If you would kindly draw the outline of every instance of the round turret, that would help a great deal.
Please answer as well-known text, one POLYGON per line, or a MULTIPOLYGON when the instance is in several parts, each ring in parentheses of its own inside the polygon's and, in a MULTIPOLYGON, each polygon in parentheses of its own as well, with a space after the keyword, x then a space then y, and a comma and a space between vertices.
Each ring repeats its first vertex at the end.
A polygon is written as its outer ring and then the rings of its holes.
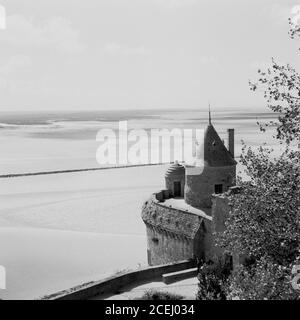
POLYGON ((183 197, 184 193, 185 177, 185 167, 177 162, 176 162, 170 166, 167 170, 165 175, 166 189, 168 189, 173 197, 183 197))

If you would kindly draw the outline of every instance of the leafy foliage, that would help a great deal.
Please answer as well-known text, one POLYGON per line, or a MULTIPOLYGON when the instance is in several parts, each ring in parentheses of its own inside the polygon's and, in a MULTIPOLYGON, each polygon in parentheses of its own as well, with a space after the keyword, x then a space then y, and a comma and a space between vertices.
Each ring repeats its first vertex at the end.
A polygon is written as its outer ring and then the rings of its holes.
POLYGON ((206 263, 202 266, 199 272, 198 277, 199 282, 198 287, 197 300, 226 300, 226 293, 225 291, 227 279, 231 271, 225 266, 219 262, 215 264, 210 264, 206 263))
POLYGON ((226 222, 226 229, 224 233, 219 236, 219 244, 232 252, 238 252, 243 255, 252 256, 259 258, 266 256, 275 263, 287 266, 296 259, 299 252, 300 236, 300 179, 299 152, 287 150, 278 158, 272 160, 270 156, 271 151, 266 148, 260 147, 257 153, 250 148, 245 147, 241 157, 241 163, 246 167, 246 171, 250 178, 250 181, 246 182, 239 180, 239 184, 241 187, 241 193, 229 196, 231 211, 226 222))
MULTIPOLYGON (((267 106, 270 110, 279 114, 277 122, 272 121, 266 124, 260 124, 261 131, 263 131, 269 126, 275 126, 277 130, 276 138, 284 141, 288 144, 294 140, 300 141, 300 75, 293 67, 288 64, 286 65, 281 65, 272 58, 272 66, 265 71, 258 70, 259 78, 257 82, 250 82, 250 89, 254 91, 261 89, 263 90, 265 98, 267 102, 267 106)), ((294 26, 290 19, 290 34, 291 38, 300 37, 300 26, 294 26)))
POLYGON ((295 39, 296 37, 300 37, 300 25, 295 24, 292 19, 289 19, 290 31, 289 33, 292 39, 295 39))
POLYGON ((260 124, 261 129, 263 132, 267 126, 275 126, 277 130, 276 138, 283 140, 287 143, 289 143, 296 139, 300 141, 300 76, 298 72, 288 64, 286 65, 280 65, 272 58, 272 66, 266 71, 258 70, 260 77, 257 83, 250 83, 251 90, 255 91, 262 86, 264 92, 264 96, 268 104, 268 108, 274 112, 279 113, 278 121, 272 121, 266 124, 260 124))
POLYGON ((299 293, 292 289, 291 284, 290 286, 291 276, 290 269, 280 265, 272 263, 266 259, 263 258, 255 262, 255 264, 248 267, 241 265, 236 269, 230 277, 227 283, 226 292, 227 298, 231 300, 292 300, 299 299, 299 293))
MULTIPOLYGON (((226 228, 223 233, 217 235, 217 243, 233 255, 238 253, 240 257, 246 257, 253 263, 240 265, 222 285, 219 291, 224 292, 227 299, 300 299, 300 293, 293 290, 290 283, 292 266, 296 264, 300 259, 300 151, 293 150, 290 146, 292 142, 299 142, 300 138, 300 74, 289 65, 280 65, 272 58, 272 66, 266 71, 259 70, 260 77, 257 83, 250 83, 251 89, 255 91, 262 87, 268 108, 272 111, 278 113, 278 121, 260 125, 260 130, 265 131, 267 126, 276 126, 276 137, 281 144, 285 143, 285 149, 279 156, 274 157, 271 149, 262 146, 256 150, 243 144, 241 163, 246 169, 250 181, 243 181, 239 176, 238 185, 242 188, 239 194, 229 195, 230 212, 226 224, 226 228)), ((292 39, 300 35, 300 27, 294 27, 290 33, 292 39)), ((212 277, 214 283, 220 283, 221 278, 216 271, 212 277)))
POLYGON ((144 294, 139 300, 182 300, 183 298, 183 296, 167 292, 154 290, 147 290, 144 294))
POLYGON ((300 299, 300 293, 292 289, 290 282, 292 268, 300 258, 300 178, 299 151, 292 151, 288 148, 278 158, 272 159, 270 149, 261 147, 256 152, 244 145, 241 161, 251 180, 246 182, 239 179, 238 183, 241 187, 240 193, 228 196, 231 209, 226 224, 226 228, 223 234, 218 234, 217 243, 233 254, 238 252, 240 256, 252 258, 252 263, 248 265, 240 265, 223 285, 222 289, 225 293, 227 299, 300 299))

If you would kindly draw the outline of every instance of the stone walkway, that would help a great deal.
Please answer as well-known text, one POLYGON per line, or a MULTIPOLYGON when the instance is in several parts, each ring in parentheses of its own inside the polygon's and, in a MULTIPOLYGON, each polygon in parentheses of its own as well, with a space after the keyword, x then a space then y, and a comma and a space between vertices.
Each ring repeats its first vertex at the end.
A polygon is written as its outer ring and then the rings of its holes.
POLYGON ((123 289, 127 290, 119 293, 115 295, 107 297, 99 296, 92 299, 95 300, 133 300, 141 298, 145 292, 149 290, 153 290, 163 292, 168 292, 174 294, 180 295, 189 300, 195 300, 196 293, 198 288, 198 281, 196 277, 176 282, 168 285, 160 281, 157 281, 139 285, 131 288, 123 289))

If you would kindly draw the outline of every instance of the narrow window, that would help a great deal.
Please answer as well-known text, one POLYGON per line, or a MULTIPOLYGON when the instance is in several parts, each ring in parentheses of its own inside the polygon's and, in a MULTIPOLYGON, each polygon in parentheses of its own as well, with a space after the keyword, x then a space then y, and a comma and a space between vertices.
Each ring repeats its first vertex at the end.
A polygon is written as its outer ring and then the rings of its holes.
POLYGON ((223 185, 222 184, 218 184, 216 185, 215 186, 215 194, 219 194, 223 193, 223 185))

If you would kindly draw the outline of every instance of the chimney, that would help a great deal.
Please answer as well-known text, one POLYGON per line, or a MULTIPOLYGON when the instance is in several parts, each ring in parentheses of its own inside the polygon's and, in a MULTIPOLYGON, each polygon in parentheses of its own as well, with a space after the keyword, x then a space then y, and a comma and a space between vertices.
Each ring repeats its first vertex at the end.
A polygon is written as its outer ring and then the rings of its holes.
POLYGON ((234 159, 234 129, 227 129, 228 135, 228 148, 227 148, 230 153, 234 159))

